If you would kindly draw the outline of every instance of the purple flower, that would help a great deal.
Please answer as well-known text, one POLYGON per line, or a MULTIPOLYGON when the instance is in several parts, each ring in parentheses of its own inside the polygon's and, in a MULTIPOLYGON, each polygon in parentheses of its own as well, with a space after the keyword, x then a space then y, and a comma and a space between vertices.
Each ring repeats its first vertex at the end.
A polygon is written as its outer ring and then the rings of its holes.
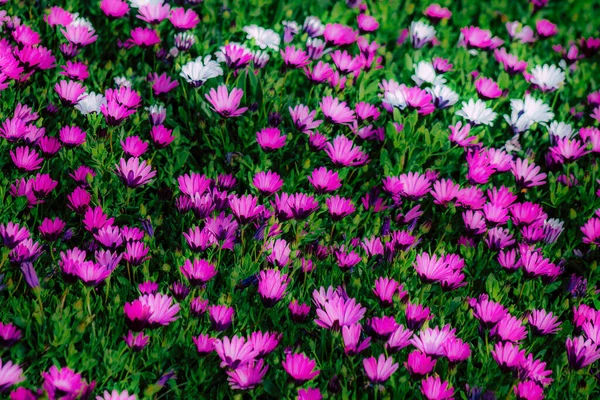
POLYGON ((578 336, 573 338, 569 337, 567 338, 566 343, 567 356, 569 363, 573 369, 581 369, 593 363, 600 358, 600 349, 597 344, 596 344, 589 339, 587 341, 583 336, 578 336))
POLYGON ((125 184, 127 186, 131 188, 135 188, 149 183, 152 178, 156 176, 156 171, 152 170, 151 166, 147 164, 146 160, 141 160, 137 157, 131 157, 128 159, 121 158, 119 163, 116 167, 116 174, 125 184))

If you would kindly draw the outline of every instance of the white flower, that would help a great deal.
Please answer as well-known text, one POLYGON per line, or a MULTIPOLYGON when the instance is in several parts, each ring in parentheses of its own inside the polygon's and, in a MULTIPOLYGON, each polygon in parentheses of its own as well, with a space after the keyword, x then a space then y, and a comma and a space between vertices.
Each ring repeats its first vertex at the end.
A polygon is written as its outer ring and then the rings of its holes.
POLYGON ((132 8, 140 8, 147 5, 162 5, 164 1, 162 0, 129 0, 132 8))
POLYGON ((540 90, 545 91, 553 91, 559 88, 564 83, 565 79, 565 73, 561 69, 554 65, 545 64, 542 66, 538 65, 532 70, 531 74, 530 83, 531 83, 539 87, 540 90))
POLYGON ((524 132, 530 128, 534 123, 545 123, 551 120, 555 115, 550 111, 550 107, 541 100, 536 100, 531 95, 526 95, 525 100, 515 99, 510 100, 512 111, 510 116, 504 115, 505 120, 506 120, 516 133, 524 132))
POLYGON ((268 53, 264 51, 256 50, 255 51, 251 51, 253 58, 254 67, 259 68, 263 68, 267 63, 270 59, 270 57, 268 53))
POLYGON ((552 121, 547 129, 551 139, 551 141, 556 141, 556 139, 570 138, 574 135, 574 131, 571 125, 563 122, 552 121))
POLYGON ((420 48, 429 43, 435 38, 436 31, 434 27, 425 23, 421 21, 413 21, 410 26, 409 31, 411 38, 412 44, 414 48, 420 48))
POLYGON ((516 151, 516 152, 520 152, 522 149, 521 145, 519 141, 520 137, 520 133, 516 133, 510 140, 509 139, 501 149, 503 149, 509 154, 510 154, 516 151))
POLYGON ((126 87, 131 88, 132 84, 130 80, 123 76, 119 77, 115 77, 114 80, 115 84, 119 87, 126 87))
POLYGON ((544 221, 543 226, 544 231, 545 235, 545 239, 546 243, 550 244, 555 242, 564 230, 564 222, 558 219, 551 218, 544 221))
POLYGON ((460 99, 457 93, 447 86, 443 85, 437 85, 432 88, 428 88, 424 89, 432 96, 433 103, 437 109, 444 109, 449 107, 455 104, 460 99))
POLYGON ((74 17, 72 21, 69 25, 75 27, 82 26, 87 28, 89 30, 93 32, 94 28, 90 21, 82 17, 74 17))
POLYGON ((394 107, 397 107, 402 110, 407 106, 405 91, 406 87, 401 87, 394 90, 388 91, 385 92, 383 102, 388 104, 394 107))
POLYGON ((437 76, 432 63, 425 61, 420 61, 415 67, 415 73, 412 77, 413 81, 415 81, 418 86, 421 86, 424 82, 429 83, 435 86, 444 84, 447 80, 441 75, 437 76))
POLYGON ((200 57, 183 65, 180 75, 189 83, 194 87, 200 87, 209 79, 223 75, 223 71, 218 62, 211 59, 211 55, 204 56, 204 59, 200 57))
POLYGON ((106 104, 106 98, 101 94, 97 94, 93 92, 85 93, 82 98, 74 107, 76 109, 80 111, 84 115, 92 113, 99 113, 101 104, 106 104))
POLYGON ((460 116, 468 120, 472 123, 476 125, 484 124, 485 125, 492 125, 497 115, 491 108, 487 108, 485 102, 479 99, 475 100, 471 99, 467 102, 462 101, 462 109, 456 112, 456 115, 460 116))
POLYGON ((262 27, 255 25, 251 25, 243 28, 243 31, 247 33, 247 39, 254 39, 257 46, 258 46, 262 49, 270 48, 274 50, 278 50, 281 39, 277 33, 270 29, 266 29, 262 27))
POLYGON ((299 24, 295 21, 289 21, 285 20, 287 21, 282 21, 282 25, 290 30, 295 34, 299 32, 300 28, 299 24))
POLYGON ((155 104, 144 108, 150 114, 160 114, 167 111, 163 104, 155 104))
POLYGON ((307 16, 303 24, 303 30, 308 33, 312 37, 317 37, 322 35, 325 31, 325 27, 318 17, 312 16, 307 16))

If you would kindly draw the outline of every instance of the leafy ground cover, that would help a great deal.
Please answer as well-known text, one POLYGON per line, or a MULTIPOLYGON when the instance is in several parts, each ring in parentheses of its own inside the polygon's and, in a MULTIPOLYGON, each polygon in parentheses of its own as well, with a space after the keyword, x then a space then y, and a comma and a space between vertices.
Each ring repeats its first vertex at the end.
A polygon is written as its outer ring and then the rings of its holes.
POLYGON ((0 394, 14 399, 257 398, 593 399, 599 397, 600 321, 597 248, 600 243, 600 193, 597 158, 600 149, 598 1, 444 1, 439 4, 404 1, 214 1, 107 0, 97 1, 3 1, 0 12, 0 394))

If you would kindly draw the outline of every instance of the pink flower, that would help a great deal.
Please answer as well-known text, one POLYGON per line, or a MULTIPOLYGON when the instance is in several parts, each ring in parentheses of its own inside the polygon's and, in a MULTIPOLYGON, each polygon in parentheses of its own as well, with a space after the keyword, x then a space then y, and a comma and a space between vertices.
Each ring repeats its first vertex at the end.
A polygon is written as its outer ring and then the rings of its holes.
POLYGON ((252 343, 248 341, 243 337, 237 336, 233 336, 231 339, 225 335, 222 340, 217 338, 214 342, 214 347, 217 354, 221 359, 221 368, 227 367, 232 369, 236 369, 241 366, 251 361, 253 361, 257 354, 253 347, 252 343))
POLYGON ((367 15, 363 13, 361 13, 357 16, 357 20, 358 26, 361 32, 365 33, 372 32, 376 31, 379 28, 379 24, 375 18, 371 16, 367 15))
POLYGON ((544 400, 543 388, 539 386, 534 382, 529 380, 525 380, 527 381, 520 382, 515 386, 513 390, 517 400, 544 400))
POLYGON ((363 62, 360 57, 354 57, 344 50, 345 51, 335 50, 331 55, 332 60, 336 66, 340 74, 346 75, 351 73, 358 74, 363 66, 363 62))
POLYGON ((444 59, 439 57, 435 57, 433 60, 432 64, 436 73, 441 74, 442 74, 449 71, 453 68, 453 64, 449 63, 448 59, 444 59))
POLYGON ((127 2, 122 0, 101 0, 100 4, 100 8, 106 16, 116 18, 121 18, 127 14, 129 10, 129 6, 127 2))
POLYGON ((333 77, 334 72, 330 64, 319 61, 316 65, 311 68, 307 66, 302 69, 310 82, 314 83, 321 83, 329 80, 333 77))
POLYGON ((260 295, 264 305, 269 308, 275 305, 283 296, 288 285, 288 281, 287 274, 282 274, 278 269, 268 269, 260 272, 258 276, 258 292, 260 295))
POLYGON ((42 372, 42 376, 44 381, 42 386, 43 388, 51 399, 62 398, 70 398, 74 399, 79 398, 86 398, 90 396, 95 386, 95 381, 88 385, 81 375, 67 367, 58 368, 53 365, 48 372, 42 372))
POLYGON ((65 27, 69 25, 73 21, 73 17, 71 13, 67 11, 60 7, 54 6, 49 9, 50 13, 44 16, 44 20, 48 25, 52 27, 57 26, 61 26, 65 27))
POLYGON ((160 149, 167 147, 171 143, 172 143, 175 138, 173 135, 173 130, 167 128, 162 125, 157 125, 152 127, 150 134, 151 137, 155 146, 160 149))
POLYGON ((446 19, 450 19, 452 15, 452 12, 446 8, 442 7, 438 4, 430 4, 423 13, 432 23, 437 23, 442 20, 446 19))
POLYGON ((77 80, 82 81, 88 78, 89 76, 88 70, 86 65, 80 62, 75 62, 67 61, 66 65, 60 67, 64 70, 60 74, 69 78, 77 80))
POLYGON ((310 63, 309 57, 305 51, 300 48, 298 49, 294 46, 286 46, 285 50, 280 50, 280 53, 283 59, 285 66, 289 68, 302 68, 306 66, 310 63))
POLYGON ((285 359, 282 363, 284 369, 294 380, 296 384, 300 385, 314 378, 320 374, 320 370, 315 370, 316 362, 308 357, 303 353, 296 354, 288 353, 285 359))
POLYGON ((337 172, 331 171, 324 167, 321 167, 314 170, 311 175, 307 178, 310 183, 315 189, 316 193, 326 193, 334 191, 341 187, 341 182, 337 172))
POLYGON ((500 368, 500 369, 504 371, 517 370, 522 364, 525 360, 525 350, 520 350, 518 345, 514 344, 510 342, 500 342, 495 345, 493 350, 491 352, 492 356, 500 368))
POLYGON ((234 309, 230 307, 223 305, 213 305, 208 308, 209 318, 212 326, 215 330, 219 331, 223 331, 227 329, 231 326, 234 313, 234 309))
POLYGON ((351 44, 355 42, 358 36, 358 32, 353 30, 352 28, 346 25, 340 24, 327 24, 323 33, 324 38, 330 45, 337 46, 342 46, 351 44))
POLYGON ((177 8, 173 8, 169 17, 169 21, 173 24, 174 27, 180 30, 188 30, 193 29, 197 26, 200 21, 199 17, 197 13, 191 9, 177 8))
POLYGON ((349 108, 346 104, 346 102, 340 102, 338 98, 334 98, 331 96, 325 96, 320 103, 321 109, 325 117, 326 121, 336 124, 340 124, 347 125, 351 124, 355 119, 355 115, 354 111, 349 108))
POLYGON ((458 193, 461 187, 450 179, 444 179, 436 181, 433 185, 433 189, 430 193, 434 199, 434 203, 446 206, 457 198, 458 193))
POLYGON ((353 141, 342 135, 338 135, 333 141, 333 143, 327 142, 325 151, 335 166, 357 166, 365 164, 367 162, 368 158, 367 154, 362 151, 359 146, 355 146, 353 141))
POLYGON ((148 143, 142 140, 137 136, 130 136, 125 139, 125 141, 121 141, 121 145, 124 153, 131 157, 138 157, 142 155, 147 151, 148 147, 148 143))
POLYGON ((443 345, 448 341, 456 338, 455 333, 456 330, 451 328, 449 324, 440 329, 438 327, 425 329, 420 331, 418 336, 412 338, 410 342, 419 350, 425 354, 435 356, 442 356, 444 353, 443 345))
POLYGON ((461 32, 465 46, 469 48, 478 48, 484 50, 490 50, 500 46, 505 42, 497 37, 492 37, 491 31, 481 29, 478 27, 472 26, 470 27, 461 28, 461 32))
POLYGON ((16 167, 24 171, 31 171, 40 169, 41 165, 44 160, 39 157, 38 153, 34 150, 26 146, 22 146, 14 149, 9 152, 11 159, 16 167))
POLYGON ((392 357, 387 358, 384 354, 380 354, 379 358, 372 357, 363 359, 363 365, 365 373, 371 382, 376 384, 380 384, 388 380, 390 377, 399 367, 398 363, 394 363, 394 361, 392 357))
POLYGON ((267 242, 266 249, 271 252, 266 257, 267 261, 277 267, 285 267, 289 263, 290 259, 289 257, 291 252, 291 249, 288 243, 283 239, 277 239, 274 241, 267 242))
POLYGON ((593 217, 586 222, 580 229, 583 234, 583 243, 590 244, 600 245, 600 218, 593 217))
POLYGON ((123 182, 127 187, 134 188, 147 184, 156 176, 156 172, 145 160, 141 160, 137 157, 131 157, 127 159, 121 158, 119 164, 116 165, 115 173, 123 182))
POLYGON ((215 348, 215 343, 216 339, 212 338, 207 334, 201 334, 196 337, 192 337, 193 342, 196 346, 197 351, 199 355, 207 355, 213 352, 215 348))
POLYGON ((323 121, 321 120, 315 120, 316 110, 310 111, 308 107, 300 104, 293 108, 289 108, 290 115, 295 126, 298 130, 304 133, 310 133, 314 129, 318 127, 323 121))
POLYGON ((407 174, 403 174, 398 178, 400 183, 402 187, 400 194, 402 197, 406 197, 411 200, 415 201, 423 197, 429 193, 431 185, 431 183, 424 174, 410 172, 407 174))
POLYGON ((520 186, 526 188, 544 185, 546 183, 545 179, 547 175, 544 173, 540 173, 540 167, 533 164, 529 164, 529 161, 526 159, 518 159, 511 163, 511 171, 515 177, 516 183, 520 186))
POLYGON ((261 383, 269 368, 265 363, 263 359, 256 361, 250 361, 240 366, 233 370, 228 370, 227 372, 229 385, 232 389, 243 390, 248 390, 252 389, 261 383))
POLYGON ((490 333, 499 337, 503 341, 508 341, 516 343, 522 340, 527 336, 527 332, 521 320, 507 313, 495 326, 490 333))
POLYGON ((568 337, 566 341, 567 358, 572 368, 577 370, 585 367, 600 359, 600 347, 589 339, 587 341, 583 336, 578 336, 574 338, 568 337))
POLYGON ((410 352, 407 360, 404 365, 412 377, 420 378, 425 376, 431 372, 434 368, 436 364, 436 360, 424 354, 417 350, 410 352))
POLYGON ((59 137, 61 141, 65 146, 70 147, 75 147, 85 143, 86 133, 77 126, 64 126, 59 132, 59 137))
POLYGON ((471 126, 467 123, 463 128, 462 122, 458 121, 455 126, 449 126, 451 133, 449 136, 449 141, 454 144, 456 144, 464 148, 466 147, 473 146, 477 140, 477 136, 469 136, 471 126))
POLYGON ((158 96, 162 94, 167 93, 179 85, 179 83, 175 80, 173 80, 165 73, 159 76, 157 73, 154 73, 152 80, 152 87, 154 94, 158 96))
POLYGON ((475 86, 477 91, 479 95, 482 99, 496 99, 502 95, 502 91, 496 82, 489 78, 481 77, 475 82, 475 86))
POLYGON ((557 34, 558 30, 556 25, 547 20, 543 19, 536 21, 536 30, 540 38, 544 39, 553 36, 557 34))
POLYGON ((356 299, 352 299, 345 300, 340 297, 333 297, 325 302, 322 307, 317 309, 316 311, 318 318, 315 322, 318 326, 327 329, 339 330, 342 327, 352 325, 360 321, 367 310, 354 300, 356 299))
POLYGON ((435 106, 432 102, 432 96, 426 91, 418 87, 412 87, 407 89, 404 93, 407 108, 417 111, 420 116, 427 115, 431 113, 435 110, 435 106))
POLYGON ((97 39, 97 35, 95 35, 95 30, 91 29, 84 25, 69 24, 65 29, 61 29, 61 32, 70 43, 76 46, 84 47, 90 44, 95 42, 97 39))
POLYGON ((356 210, 351 200, 337 196, 330 197, 326 199, 326 203, 328 210, 334 221, 338 221, 351 214, 356 210))
POLYGON ((162 42, 156 31, 150 28, 138 27, 130 31, 130 39, 128 39, 128 42, 139 47, 145 48, 153 46, 162 42))
POLYGON ((244 94, 243 90, 237 88, 233 88, 230 93, 229 93, 226 85, 221 85, 215 90, 214 88, 210 90, 209 94, 204 95, 210 103, 215 111, 224 118, 233 117, 237 117, 243 114, 248 108, 246 107, 239 107, 240 101, 244 94))
POLYGON ((279 149, 285 146, 287 138, 278 128, 265 128, 260 131, 256 133, 256 139, 259 145, 264 151, 269 152, 279 149))
POLYGON ((27 25, 20 25, 15 27, 15 28, 12 32, 12 36, 15 41, 21 45, 26 46, 34 46, 39 45, 41 41, 39 33, 33 30, 27 25))
POLYGON ((156 3, 150 3, 143 6, 139 8, 137 18, 138 18, 150 24, 155 25, 159 23, 165 19, 169 17, 170 8, 169 4, 162 4, 162 2, 158 2, 156 3))
POLYGON ((431 376, 421 381, 421 393, 429 400, 439 400, 452 399, 454 394, 454 389, 449 387, 449 383, 446 381, 441 381, 440 376, 434 375, 436 376, 431 376))
POLYGON ((274 172, 269 171, 265 172, 260 172, 255 175, 253 179, 253 185, 258 189, 260 193, 266 196, 269 196, 279 191, 283 185, 283 181, 279 175, 274 172))
POLYGON ((503 47, 502 49, 498 50, 498 49, 494 50, 494 56, 497 61, 502 64, 505 71, 512 75, 524 72, 528 66, 527 62, 518 60, 517 56, 510 54, 509 55, 503 47))
POLYGON ((205 284, 217 275, 217 271, 214 265, 205 260, 201 259, 195 259, 191 262, 189 259, 185 261, 184 265, 180 267, 182 274, 189 280, 192 285, 197 286, 201 286, 205 284))
POLYGON ((348 326, 344 326, 342 329, 342 335, 344 343, 344 350, 345 354, 350 355, 355 355, 360 353, 366 349, 370 346, 371 339, 367 338, 361 342, 360 342, 362 330, 362 326, 359 323, 348 326))
POLYGON ((54 88, 57 94, 58 94, 63 105, 68 106, 72 106, 76 104, 83 98, 87 88, 76 81, 67 81, 63 80, 56 84, 54 88))

